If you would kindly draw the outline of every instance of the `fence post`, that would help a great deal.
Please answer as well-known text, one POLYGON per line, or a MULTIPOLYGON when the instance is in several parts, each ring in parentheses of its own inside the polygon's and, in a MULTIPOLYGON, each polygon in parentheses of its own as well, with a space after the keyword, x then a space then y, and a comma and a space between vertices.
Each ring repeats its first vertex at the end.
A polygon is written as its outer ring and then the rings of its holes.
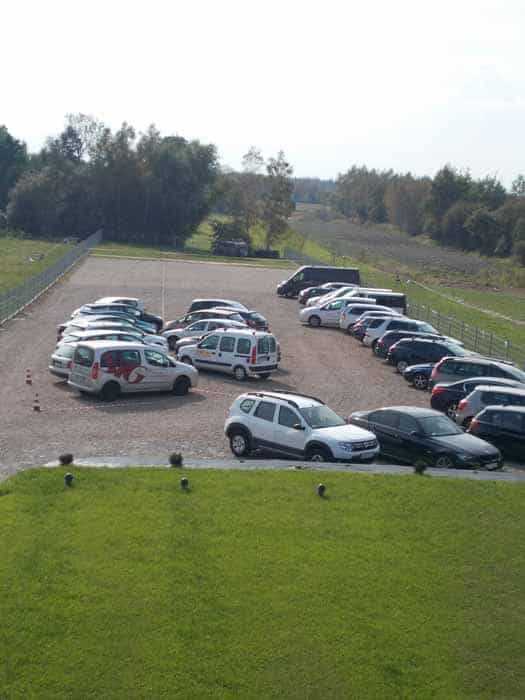
POLYGON ((491 331, 490 335, 489 346, 489 350, 488 354, 490 357, 492 353, 493 341, 493 334, 491 331))

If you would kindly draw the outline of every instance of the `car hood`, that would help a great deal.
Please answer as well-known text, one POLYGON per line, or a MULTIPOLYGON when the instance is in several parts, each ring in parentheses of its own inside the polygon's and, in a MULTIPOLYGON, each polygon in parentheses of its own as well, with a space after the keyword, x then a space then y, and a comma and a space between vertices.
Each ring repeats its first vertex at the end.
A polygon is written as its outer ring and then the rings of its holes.
POLYGON ((313 312, 319 312, 321 309, 321 307, 316 305, 311 305, 307 307, 307 308, 300 311, 300 317, 304 317, 312 313, 313 312))
POLYGON ((365 440, 376 440, 376 436, 371 432, 355 425, 345 424, 345 425, 328 428, 319 428, 314 430, 314 434, 322 439, 343 442, 351 442, 365 440))
POLYGON ((478 437, 466 433, 462 433, 457 435, 450 435, 439 437, 430 437, 428 438, 436 447, 441 448, 453 449, 460 452, 464 452, 473 455, 499 455, 499 451, 493 446, 478 437))

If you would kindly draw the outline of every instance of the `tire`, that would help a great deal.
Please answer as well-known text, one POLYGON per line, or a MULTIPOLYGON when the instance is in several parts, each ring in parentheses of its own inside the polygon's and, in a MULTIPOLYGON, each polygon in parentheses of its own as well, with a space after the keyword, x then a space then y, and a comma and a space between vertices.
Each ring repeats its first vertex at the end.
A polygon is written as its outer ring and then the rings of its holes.
POLYGON ((185 364, 192 365, 194 364, 189 356, 183 356, 180 361, 185 364))
POLYGON ((264 373, 259 374, 259 377, 264 380, 267 380, 270 376, 271 373, 266 372, 264 373))
POLYGON ((372 342, 371 348, 374 354, 377 355, 378 353, 377 349, 378 345, 378 341, 377 339, 372 342))
POLYGON ((404 370, 408 367, 408 363, 406 361, 402 360, 401 360, 396 363, 396 367, 397 371, 401 374, 403 374, 404 370))
POLYGON ((320 462, 328 462, 332 460, 331 455, 328 450, 328 449, 322 446, 313 446, 307 450, 306 457, 307 461, 320 462))
POLYGON ((317 328, 321 325, 321 320, 318 316, 314 315, 313 315, 309 317, 308 322, 309 326, 317 328))
POLYGON ((439 468, 454 468, 455 464, 454 460, 448 455, 440 455, 435 459, 434 463, 434 467, 439 468))
POLYGON ((177 378, 174 383, 172 391, 175 395, 179 396, 186 395, 190 389, 191 383, 189 379, 185 376, 180 376, 182 377, 177 378))
POLYGON ((239 381, 245 381, 247 378, 247 373, 244 367, 243 367, 239 365, 233 369, 233 374, 236 380, 239 381))
POLYGON ((245 457, 249 455, 251 451, 251 440, 249 434, 245 430, 234 428, 229 435, 230 443, 230 448, 233 454, 237 457, 245 457))
POLYGON ((176 344, 178 341, 180 339, 175 336, 171 336, 169 337, 168 338, 168 346, 170 350, 174 351, 176 348, 176 344))
POLYGON ((453 401, 447 405, 444 412, 451 420, 455 420, 458 403, 457 401, 453 401))
POLYGON ((426 375, 420 373, 416 373, 413 378, 413 384, 416 389, 421 390, 426 390, 428 387, 428 379, 426 375))
POLYGON ((103 401, 107 402, 111 402, 116 400, 120 396, 121 392, 120 386, 116 382, 110 381, 105 384, 102 389, 100 395, 103 401))

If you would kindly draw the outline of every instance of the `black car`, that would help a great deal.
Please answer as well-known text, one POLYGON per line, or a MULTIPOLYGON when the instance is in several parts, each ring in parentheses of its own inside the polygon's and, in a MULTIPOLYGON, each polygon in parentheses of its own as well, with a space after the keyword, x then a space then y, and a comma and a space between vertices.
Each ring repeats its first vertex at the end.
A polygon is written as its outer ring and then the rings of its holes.
POLYGON ((409 406, 393 406, 365 412, 353 412, 349 418, 349 422, 371 431, 376 435, 380 444, 381 454, 390 458, 411 464, 421 463, 427 466, 447 468, 480 469, 497 469, 503 467, 503 460, 498 449, 487 442, 464 432, 449 418, 434 410, 409 406))
POLYGON ((284 296, 289 298, 297 296, 303 289, 314 286, 320 286, 324 283, 331 282, 338 282, 347 283, 350 285, 361 285, 359 270, 356 268, 348 268, 328 266, 317 266, 307 265, 297 269, 293 275, 279 284, 276 291, 279 296, 284 296))
POLYGON ((462 357, 473 354, 460 346, 447 341, 435 340, 406 338, 399 341, 391 346, 387 354, 387 361, 396 366, 397 370, 401 373, 410 365, 426 363, 436 363, 444 357, 449 356, 457 356, 462 357))
POLYGON ((455 418, 456 411, 459 401, 465 398, 479 385, 492 385, 516 388, 521 388, 524 386, 519 382, 499 377, 474 377, 448 384, 442 383, 435 384, 432 390, 430 402, 432 408, 446 414, 451 418, 455 418))
POLYGON ((445 336, 420 332, 401 330, 386 331, 373 347, 373 352, 379 357, 385 359, 391 346, 400 340, 406 338, 435 340, 439 340, 449 342, 454 342, 454 339, 445 336))
POLYGON ((403 373, 403 378, 417 389, 424 390, 428 388, 432 371, 434 366, 432 363, 411 365, 406 368, 403 373))
POLYGON ((99 315, 105 313, 120 313, 152 325, 156 328, 156 332, 160 332, 164 323, 162 318, 154 314, 139 310, 137 307, 120 303, 107 304, 94 302, 96 303, 86 304, 79 308, 77 312, 83 315, 99 315))
POLYGON ((342 283, 327 283, 320 286, 313 286, 302 290, 298 295, 298 300, 300 304, 305 305, 308 300, 312 297, 325 295, 332 291, 344 286, 349 286, 345 283, 341 282, 342 283))
POLYGON ((525 406, 491 406, 484 409, 473 418, 467 431, 470 435, 479 437, 489 442, 501 450, 505 458, 525 463, 525 406))
MULTIPOLYGON (((242 317, 243 321, 250 327, 259 331, 269 331, 269 324, 267 320, 263 315, 256 311, 251 310, 233 309, 237 314, 242 317)), ((216 307, 220 310, 231 312, 232 308, 222 307, 216 307)))

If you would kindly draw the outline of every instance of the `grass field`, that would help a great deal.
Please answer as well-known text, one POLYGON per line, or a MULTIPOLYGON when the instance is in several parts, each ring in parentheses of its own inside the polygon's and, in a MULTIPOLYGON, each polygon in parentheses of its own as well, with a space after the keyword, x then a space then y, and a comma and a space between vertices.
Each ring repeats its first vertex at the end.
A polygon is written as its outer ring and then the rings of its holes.
POLYGON ((0 292, 13 288, 22 283, 27 279, 38 274, 53 264, 66 253, 71 246, 66 244, 40 240, 24 239, 12 236, 0 236, 0 292), (33 262, 29 261, 32 256, 35 260, 33 262), (35 259, 42 255, 42 259, 35 259))
POLYGON ((525 490, 520 485, 440 479, 323 473, 328 496, 321 500, 314 492, 320 475, 310 472, 185 472, 192 484, 189 494, 179 490, 180 470, 93 470, 74 468, 75 487, 63 487, 63 469, 24 471, 0 486, 0 540, 5 543, 0 561, 0 697, 123 697, 446 698, 522 698, 525 685, 525 549, 525 490))

